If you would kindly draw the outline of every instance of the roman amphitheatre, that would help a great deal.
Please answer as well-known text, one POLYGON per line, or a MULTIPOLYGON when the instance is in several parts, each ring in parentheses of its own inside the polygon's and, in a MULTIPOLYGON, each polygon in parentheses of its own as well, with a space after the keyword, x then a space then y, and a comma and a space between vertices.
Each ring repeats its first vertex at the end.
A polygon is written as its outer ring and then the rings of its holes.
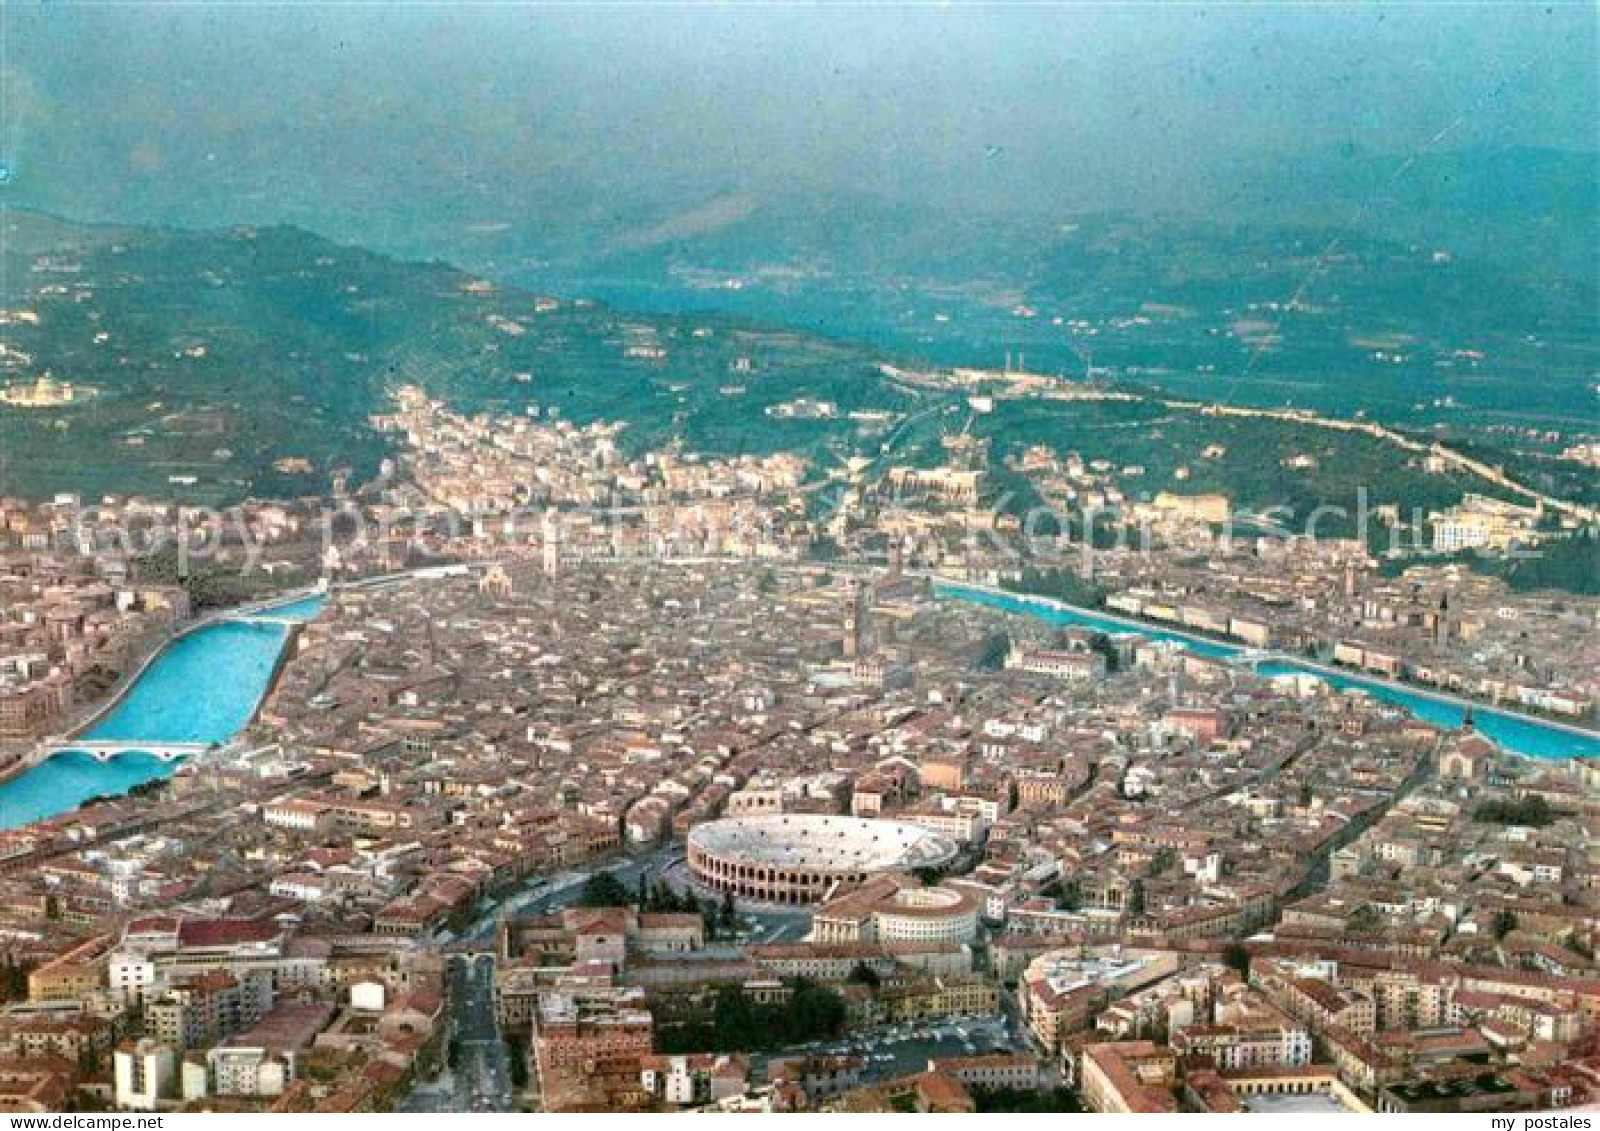
POLYGON ((812 814, 777 814, 722 819, 697 825, 689 832, 687 858, 690 872, 700 886, 747 900, 778 904, 811 905, 823 900, 837 883, 860 883, 877 874, 943 867, 957 855, 957 845, 948 837, 917 825, 887 820, 812 814))

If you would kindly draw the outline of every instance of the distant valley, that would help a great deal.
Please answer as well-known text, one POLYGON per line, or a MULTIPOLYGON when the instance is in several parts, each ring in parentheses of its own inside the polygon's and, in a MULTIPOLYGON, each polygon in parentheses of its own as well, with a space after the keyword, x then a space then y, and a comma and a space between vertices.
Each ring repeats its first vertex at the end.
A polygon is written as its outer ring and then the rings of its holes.
MULTIPOLYGON (((996 492, 1019 486, 1004 469, 1032 444, 1110 462, 1134 493, 1223 491, 1241 511, 1281 506, 1298 518, 1324 505, 1352 506, 1361 487, 1373 505, 1441 509, 1486 486, 1469 475, 1424 470, 1409 454, 1370 438, 1259 418, 1223 419, 1163 408, 1163 396, 1246 405, 1291 402, 1337 416, 1370 415, 1418 429, 1426 415, 1403 399, 1448 395, 1470 424, 1444 433, 1541 492, 1594 505, 1593 473, 1555 454, 1581 427, 1502 438, 1493 431, 1495 403, 1581 417, 1583 352, 1593 340, 1577 288, 1546 308, 1516 290, 1490 312, 1493 275, 1394 246, 1367 244, 1319 257, 1326 235, 1224 235, 1218 229, 1142 228, 1111 218, 1084 224, 1009 266, 1038 280, 1000 305, 984 284, 936 291, 905 288, 907 309, 946 309, 951 324, 977 310, 1010 328, 993 343, 1015 342, 1014 365, 1147 397, 1131 400, 1001 399, 983 415, 886 376, 886 368, 985 360, 979 342, 907 333, 899 349, 717 311, 638 314, 588 300, 523 291, 438 263, 404 262, 287 227, 202 232, 75 225, 15 210, 4 219, 6 385, 44 374, 98 391, 93 401, 55 409, 0 407, 0 491, 42 499, 56 492, 141 493, 199 503, 324 494, 335 479, 368 480, 390 448, 370 422, 400 385, 416 385, 460 408, 624 422, 623 445, 643 451, 671 443, 711 455, 792 451, 810 457, 818 475, 859 454, 927 464, 940 460, 942 439, 960 429, 988 441, 997 457, 996 492), (1250 294, 1290 293, 1305 270, 1317 279, 1301 302, 1263 309, 1250 294), (1316 365, 1354 367, 1342 381, 1311 380, 1316 365), (1542 358, 1544 378, 1524 386, 1542 358), (1539 326, 1537 346, 1519 325, 1539 326), (1363 381, 1385 390, 1364 399, 1363 381)), ((828 277, 759 282, 772 306, 737 302, 746 289, 713 289, 711 299, 802 322, 828 277)), ((678 272, 680 251, 661 251, 660 272, 678 272)), ((951 235, 949 254, 978 241, 972 232, 951 235)), ((1025 510, 1025 491, 1006 505, 1025 510)))

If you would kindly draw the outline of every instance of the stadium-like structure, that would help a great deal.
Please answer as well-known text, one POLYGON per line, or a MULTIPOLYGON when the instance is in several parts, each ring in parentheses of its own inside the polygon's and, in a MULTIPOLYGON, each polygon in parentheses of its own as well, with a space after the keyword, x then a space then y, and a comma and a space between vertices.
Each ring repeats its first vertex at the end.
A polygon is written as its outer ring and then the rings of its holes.
POLYGON ((689 832, 687 858, 691 874, 702 886, 743 899, 779 904, 810 905, 822 901, 837 882, 859 883, 877 874, 943 866, 957 854, 956 842, 940 833, 912 824, 888 820, 809 814, 779 814, 721 819, 694 826, 689 832))

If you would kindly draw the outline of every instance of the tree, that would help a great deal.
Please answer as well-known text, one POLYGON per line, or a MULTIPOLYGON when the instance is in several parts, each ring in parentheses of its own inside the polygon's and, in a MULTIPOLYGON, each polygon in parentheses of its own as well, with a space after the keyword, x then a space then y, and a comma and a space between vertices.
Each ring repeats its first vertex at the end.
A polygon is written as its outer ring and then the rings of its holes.
POLYGON ((1348 931, 1365 933, 1377 930, 1383 923, 1378 909, 1370 903, 1363 903, 1350 914, 1346 921, 1346 927, 1348 931))
POLYGON ((13 955, 6 953, 0 966, 0 1001, 25 1000, 28 995, 27 976, 29 968, 17 962, 13 955))
POLYGON ((735 901, 731 892, 725 892, 720 909, 719 924, 722 930, 731 932, 737 928, 739 921, 735 901))
POLYGON ((1119 670, 1121 662, 1121 658, 1116 645, 1109 636, 1103 633, 1094 633, 1090 643, 1092 650, 1100 654, 1106 660, 1106 671, 1113 673, 1119 670))
POLYGON ((746 1051, 761 1051, 835 1037, 842 1029, 846 1014, 844 999, 831 988, 800 978, 791 983, 789 1000, 781 1005, 760 1005, 751 1001, 738 986, 724 986, 717 991, 709 1020, 688 1021, 661 1029, 659 1050, 673 1053, 736 1049, 746 1051))
POLYGON ((1237 940, 1226 944, 1222 953, 1223 964, 1243 975, 1248 973, 1250 958, 1248 950, 1237 940))
POLYGON ((513 1088, 518 1090, 525 1089, 529 1083, 528 1051, 526 1041, 519 1037, 508 1037, 507 1042, 510 1047, 509 1060, 510 1081, 513 1088))
POLYGON ((629 906, 630 902, 628 890, 611 872, 601 871, 592 874, 585 880, 578 904, 586 908, 615 907, 629 906))
POLYGON ((1129 886, 1124 906, 1125 913, 1131 916, 1144 914, 1146 907, 1146 896, 1143 880, 1136 877, 1129 886))
POLYGON ((985 640, 976 665, 980 670, 999 670, 1004 667, 1006 659, 1012 649, 1009 635, 1003 631, 990 634, 985 640))
POLYGON ((786 1010, 785 1024, 791 1044, 836 1036, 845 1022, 846 1009, 843 999, 831 989, 800 978, 796 983, 786 1010))
POLYGON ((1508 909, 1502 908, 1495 914, 1493 922, 1493 930, 1496 941, 1500 941, 1517 928, 1518 919, 1515 913, 1508 909))
MULTIPOLYGON (((1104 603, 1105 591, 1092 582, 1087 581, 1075 572, 1067 569, 1029 569, 1024 570, 1020 579, 1008 586, 1014 591, 1036 594, 1064 601, 1069 604, 1090 607, 1097 607, 1104 603)), ((1077 523, 1068 523, 1069 528, 1075 527, 1077 523)))
POLYGON ((1549 824, 1554 820, 1554 815, 1545 799, 1537 795, 1514 800, 1493 800, 1484 802, 1473 811, 1473 819, 1477 822, 1540 827, 1549 824))
POLYGON ((750 1047, 757 1028, 753 1023, 751 1003, 738 986, 723 986, 718 990, 714 1010, 714 1023, 715 1039, 719 1047, 736 1049, 750 1047))
POLYGON ((848 976, 848 982, 864 985, 874 990, 878 989, 881 984, 881 980, 876 970, 864 962, 857 962, 848 976))

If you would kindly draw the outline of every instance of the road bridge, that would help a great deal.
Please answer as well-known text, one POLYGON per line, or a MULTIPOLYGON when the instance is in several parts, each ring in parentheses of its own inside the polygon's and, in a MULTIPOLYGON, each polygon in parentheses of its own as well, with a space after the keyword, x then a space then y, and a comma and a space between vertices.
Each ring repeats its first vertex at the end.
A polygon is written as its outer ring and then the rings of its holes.
POLYGON ((210 749, 212 744, 207 743, 155 740, 124 739, 111 741, 101 740, 66 740, 50 749, 47 758, 70 751, 86 753, 99 762, 106 763, 121 755, 136 752, 153 756, 165 762, 174 762, 210 749))

